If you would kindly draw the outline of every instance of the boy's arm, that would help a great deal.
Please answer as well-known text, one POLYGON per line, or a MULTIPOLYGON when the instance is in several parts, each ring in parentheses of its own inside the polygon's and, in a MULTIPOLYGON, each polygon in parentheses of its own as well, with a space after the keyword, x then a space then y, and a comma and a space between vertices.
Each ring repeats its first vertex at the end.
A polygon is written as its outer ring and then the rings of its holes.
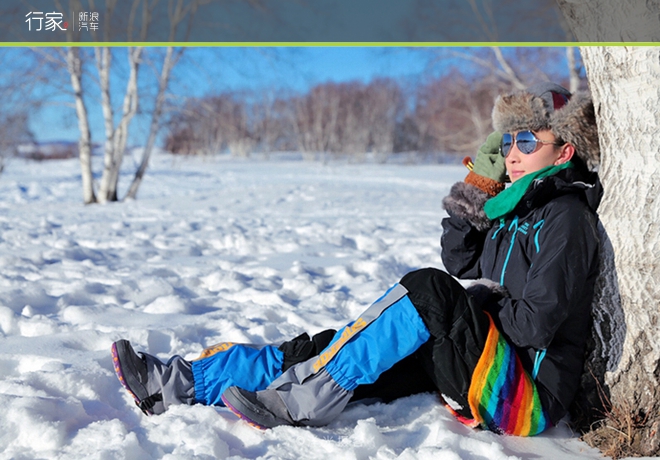
POLYGON ((483 208, 486 201, 503 190, 506 173, 504 159, 499 153, 502 135, 498 132, 492 132, 479 149, 474 165, 468 157, 464 162, 470 171, 464 180, 453 185, 448 196, 443 201, 443 207, 450 216, 442 221, 443 231, 441 240, 442 258, 445 267, 450 274, 462 278, 480 278, 478 260, 481 254, 486 234, 493 222, 486 216, 483 208))

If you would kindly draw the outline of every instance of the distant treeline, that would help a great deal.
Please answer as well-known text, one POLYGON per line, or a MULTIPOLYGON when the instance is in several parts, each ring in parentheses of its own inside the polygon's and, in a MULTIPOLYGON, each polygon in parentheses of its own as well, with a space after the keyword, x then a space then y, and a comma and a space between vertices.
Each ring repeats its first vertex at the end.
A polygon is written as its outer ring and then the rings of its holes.
POLYGON ((324 83, 312 87, 307 93, 230 91, 201 98, 189 98, 170 118, 164 148, 173 153, 191 155, 229 152, 236 156, 247 156, 252 152, 296 151, 306 153, 328 152, 339 155, 386 154, 400 152, 431 152, 454 153, 458 155, 473 154, 491 130, 490 115, 495 96, 510 87, 493 77, 471 79, 455 71, 412 86, 392 79, 377 78, 370 82, 324 83))

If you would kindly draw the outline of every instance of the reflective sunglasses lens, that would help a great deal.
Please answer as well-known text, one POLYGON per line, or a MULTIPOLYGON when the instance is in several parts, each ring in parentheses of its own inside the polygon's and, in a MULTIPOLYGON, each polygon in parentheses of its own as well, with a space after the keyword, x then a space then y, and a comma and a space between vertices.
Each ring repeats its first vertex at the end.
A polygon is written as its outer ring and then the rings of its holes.
POLYGON ((505 133, 502 137, 501 148, 501 152, 502 156, 506 157, 509 153, 512 146, 513 138, 511 134, 507 133, 505 133))
POLYGON ((536 150, 537 145, 537 141, 533 133, 529 131, 522 131, 517 134, 516 138, 516 142, 517 146, 521 153, 526 154, 530 154, 536 150))

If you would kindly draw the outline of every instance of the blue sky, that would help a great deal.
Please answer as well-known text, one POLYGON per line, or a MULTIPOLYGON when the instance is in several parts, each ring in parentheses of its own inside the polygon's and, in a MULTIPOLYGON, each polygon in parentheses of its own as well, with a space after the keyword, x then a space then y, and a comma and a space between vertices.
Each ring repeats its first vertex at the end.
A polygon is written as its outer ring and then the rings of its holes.
MULTIPOLYGON (((272 48, 245 48, 202 47, 186 49, 184 58, 176 69, 171 88, 173 92, 184 97, 197 97, 230 89, 285 89, 303 92, 317 83, 329 81, 341 82, 355 80, 367 82, 376 77, 411 78, 422 75, 426 65, 426 59, 416 51, 405 48, 344 47, 272 48)), ((63 106, 63 101, 69 97, 62 95, 59 101, 47 105, 31 118, 31 128, 38 141, 76 140, 78 136, 78 126, 72 108, 63 106)), ((103 134, 100 107, 93 99, 89 106, 93 131, 92 136, 95 141, 101 141, 103 134)), ((145 116, 132 127, 134 141, 139 142, 139 131, 147 126, 145 116)), ((121 91, 124 85, 125 72, 120 71, 114 78, 115 88, 121 91)), ((124 57, 120 56, 116 61, 122 68, 124 57)), ((97 101, 97 88, 90 88, 97 101)), ((142 68, 145 76, 152 71, 147 68, 142 68)))
MULTIPOLYGON (((183 59, 177 67, 171 83, 172 93, 180 98, 201 96, 231 89, 263 89, 305 91, 315 84, 330 81, 341 82, 355 80, 367 82, 377 77, 389 77, 414 81, 428 75, 430 57, 441 50, 389 47, 350 47, 327 47, 243 48, 209 47, 187 48, 183 59)), ((71 101, 71 97, 63 94, 59 96, 50 91, 48 97, 53 100, 37 113, 32 113, 31 128, 38 141, 68 140, 73 141, 78 138, 78 127, 73 108, 64 104, 71 101)), ((102 142, 104 137, 102 116, 99 102, 98 88, 90 85, 88 102, 94 142, 102 142)), ((117 63, 118 71, 113 77, 113 88, 122 91, 125 84, 126 72, 124 49, 118 49, 117 63)), ((148 116, 139 116, 131 127, 131 144, 138 144, 143 141, 148 124, 148 116)), ((142 67, 143 87, 152 92, 155 85, 152 80, 147 80, 154 70, 146 64, 142 67)), ((456 63, 455 59, 446 57, 435 64, 435 72, 441 72, 456 63)), ((145 97, 141 101, 143 109, 147 112, 149 99, 145 97)), ((162 53, 162 49, 146 49, 147 54, 162 53)), ((560 62, 547 64, 549 69, 564 65, 560 62)), ((18 49, 17 53, 31 53, 28 49, 18 49)), ((117 95, 115 105, 119 107, 121 100, 117 95)))
MULTIPOLYGON (((409 48, 353 47, 320 47, 298 48, 229 48, 213 50, 203 49, 190 49, 189 59, 198 59, 208 65, 205 72, 214 78, 218 76, 223 79, 223 83, 232 87, 240 86, 251 87, 265 86, 284 87, 304 91, 314 84, 327 81, 342 81, 359 80, 365 82, 379 76, 398 78, 423 74, 427 59, 419 53, 409 48), (218 60, 217 55, 225 57, 218 60)), ((211 84, 208 88, 212 89, 216 85, 211 84)))

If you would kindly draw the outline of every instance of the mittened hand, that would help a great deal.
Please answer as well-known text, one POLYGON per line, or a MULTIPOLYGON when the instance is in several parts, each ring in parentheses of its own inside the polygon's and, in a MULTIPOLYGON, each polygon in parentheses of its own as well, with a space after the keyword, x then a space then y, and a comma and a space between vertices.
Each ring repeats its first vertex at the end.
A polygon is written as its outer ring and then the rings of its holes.
POLYGON ((486 140, 479 149, 471 171, 465 179, 466 182, 479 188, 491 196, 494 196, 504 189, 504 184, 506 177, 506 172, 505 159, 500 153, 500 148, 502 137, 501 133, 495 131, 488 136, 486 140))
POLYGON ((479 149, 474 164, 473 172, 480 175, 491 179, 498 182, 504 182, 506 177, 505 159, 500 153, 500 149, 502 138, 502 134, 496 131, 488 136, 486 140, 479 149))

